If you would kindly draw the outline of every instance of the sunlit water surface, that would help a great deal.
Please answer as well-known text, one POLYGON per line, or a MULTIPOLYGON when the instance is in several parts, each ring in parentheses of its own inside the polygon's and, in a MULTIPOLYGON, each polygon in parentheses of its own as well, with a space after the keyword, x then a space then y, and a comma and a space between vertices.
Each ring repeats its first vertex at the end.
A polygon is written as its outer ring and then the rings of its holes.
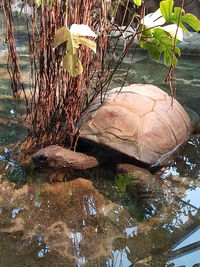
MULTIPOLYGON (((21 266, 139 266, 163 267, 168 266, 200 266, 200 230, 199 226, 200 164, 200 140, 198 136, 192 137, 169 164, 162 176, 164 182, 164 195, 158 196, 158 200, 150 201, 146 203, 139 203, 119 190, 114 181, 105 175, 104 179, 98 176, 95 170, 88 175, 88 179, 82 177, 66 182, 56 183, 40 182, 40 177, 28 174, 18 165, 12 153, 13 146, 16 146, 18 140, 22 140, 26 135, 26 130, 19 122, 16 117, 19 112, 17 104, 12 98, 9 79, 6 68, 6 58, 5 47, 1 37, 0 68, 0 206, 0 267, 21 266)), ((181 58, 176 71, 176 77, 177 97, 181 103, 200 114, 200 97, 199 58, 193 57, 181 58)), ((130 68, 126 84, 135 83, 152 83, 165 89, 164 80, 168 69, 162 65, 151 60, 144 54, 136 54, 130 68)), ((125 76, 131 55, 128 55, 112 82, 111 87, 120 86, 125 76)), ((28 64, 26 58, 26 52, 22 44, 20 53, 25 77, 27 77, 28 64)))

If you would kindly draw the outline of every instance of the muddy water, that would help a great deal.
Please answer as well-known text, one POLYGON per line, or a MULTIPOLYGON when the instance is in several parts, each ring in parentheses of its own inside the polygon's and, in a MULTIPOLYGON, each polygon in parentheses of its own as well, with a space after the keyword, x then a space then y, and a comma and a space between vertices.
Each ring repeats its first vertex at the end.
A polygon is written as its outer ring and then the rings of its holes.
MULTIPOLYGON (((161 175, 163 182, 162 188, 164 193, 152 199, 141 200, 137 201, 129 195, 124 193, 124 187, 129 181, 123 182, 112 178, 110 173, 103 175, 97 170, 91 171, 87 177, 79 177, 66 182, 56 183, 50 183, 42 179, 44 175, 47 179, 53 176, 58 177, 60 173, 39 173, 23 170, 17 163, 12 153, 13 148, 19 140, 23 139, 26 134, 26 130, 20 123, 16 116, 20 110, 11 95, 9 79, 6 69, 6 56, 2 49, 0 55, 0 160, 0 267, 25 266, 140 266, 162 267, 167 266, 182 266, 191 267, 200 262, 199 198, 200 192, 200 138, 192 137, 169 164, 165 171, 161 175)), ((200 81, 198 77, 199 70, 199 58, 182 58, 177 69, 177 97, 183 103, 200 114, 200 81)), ((127 83, 139 82, 144 83, 153 83, 166 89, 163 82, 167 70, 162 64, 149 60, 146 55, 138 54, 129 72, 127 83)), ((112 86, 119 86, 124 75, 127 64, 123 64, 114 78, 112 86)), ((28 75, 28 65, 26 61, 26 50, 22 49, 21 54, 24 76, 28 75)))

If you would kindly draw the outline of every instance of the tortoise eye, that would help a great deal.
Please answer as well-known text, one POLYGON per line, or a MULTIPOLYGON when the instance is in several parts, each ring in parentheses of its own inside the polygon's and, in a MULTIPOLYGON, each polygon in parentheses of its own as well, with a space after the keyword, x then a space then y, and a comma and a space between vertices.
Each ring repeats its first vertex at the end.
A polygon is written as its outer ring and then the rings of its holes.
POLYGON ((46 161, 47 161, 47 157, 43 155, 39 156, 38 160, 43 162, 46 161))

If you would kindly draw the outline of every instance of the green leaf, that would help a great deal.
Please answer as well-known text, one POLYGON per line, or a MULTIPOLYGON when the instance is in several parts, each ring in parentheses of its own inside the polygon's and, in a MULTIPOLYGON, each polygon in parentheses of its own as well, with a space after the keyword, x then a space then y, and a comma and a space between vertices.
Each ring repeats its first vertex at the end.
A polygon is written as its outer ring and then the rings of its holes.
POLYGON ((159 61, 162 53, 161 52, 163 51, 160 51, 159 46, 156 50, 155 47, 151 46, 148 47, 149 56, 150 56, 156 60, 159 61))
POLYGON ((175 52, 180 58, 181 54, 181 51, 179 47, 175 47, 175 52))
POLYGON ((119 189, 121 193, 125 193, 126 191, 126 186, 132 182, 133 182, 133 177, 129 174, 118 174, 117 176, 116 174, 114 181, 118 189, 119 189))
POLYGON ((70 30, 66 27, 64 27, 60 28, 60 29, 56 31, 54 39, 53 47, 55 48, 64 42, 68 41, 67 42, 67 44, 66 48, 68 53, 75 54, 76 52, 76 48, 78 48, 74 43, 72 34, 71 34, 70 30))
POLYGON ((76 54, 77 52, 77 48, 75 44, 74 45, 73 37, 69 29, 66 27, 67 31, 67 52, 72 54, 76 54))
POLYGON ((135 5, 140 6, 141 6, 142 2, 142 0, 133 0, 135 4, 135 5))
POLYGON ((174 2, 173 0, 164 0, 166 1, 161 1, 160 4, 160 9, 163 16, 167 21, 171 21, 170 20, 172 16, 172 14, 174 2))
POLYGON ((72 77, 75 77, 79 75, 83 72, 83 67, 79 59, 78 60, 78 56, 77 52, 76 54, 67 53, 64 57, 62 62, 63 68, 65 68, 69 73, 72 77))
POLYGON ((173 12, 173 9, 174 1, 172 0, 165 0, 160 3, 160 9, 163 16, 168 22, 172 22, 178 25, 183 31, 188 32, 188 31, 184 25, 183 23, 186 23, 196 31, 199 31, 200 29, 200 22, 197 17, 190 13, 185 13, 184 9, 179 8, 181 7, 175 7, 173 12))
POLYGON ((83 67, 79 59, 78 58, 78 49, 81 44, 86 46, 93 50, 95 53, 96 51, 96 43, 93 41, 84 37, 83 37, 76 33, 76 34, 71 32, 76 31, 78 31, 83 30, 83 34, 87 34, 86 33, 90 36, 94 36, 96 34, 86 25, 78 25, 74 24, 74 26, 70 28, 70 30, 69 31, 68 27, 63 27, 56 31, 53 45, 55 49, 57 47, 62 43, 66 42, 66 52, 67 52, 63 59, 62 64, 63 68, 64 68, 69 72, 71 76, 75 77, 83 72, 83 67))
POLYGON ((184 9, 177 7, 173 8, 174 4, 174 0, 165 0, 160 2, 160 10, 162 15, 166 21, 173 23, 163 27, 151 29, 151 34, 143 31, 139 41, 141 47, 148 50, 149 55, 159 61, 161 55, 164 55, 164 64, 168 66, 175 66, 178 62, 177 58, 181 53, 179 48, 173 45, 175 44, 177 45, 183 39, 183 35, 182 30, 188 32, 184 24, 187 24, 195 30, 198 31, 200 30, 200 21, 193 15, 189 13, 185 13, 184 9))
POLYGON ((179 7, 175 7, 174 10, 174 14, 172 14, 171 19, 170 21, 176 24, 176 25, 180 25, 179 26, 183 31, 188 32, 188 31, 182 22, 182 18, 185 13, 185 11, 179 7))
POLYGON ((159 60, 162 54, 164 55, 164 64, 168 66, 172 65, 174 66, 176 65, 178 61, 176 55, 180 57, 180 49, 176 46, 174 50, 174 38, 167 32, 161 28, 157 28, 153 30, 152 31, 152 38, 146 38, 145 40, 145 32, 144 32, 140 42, 140 46, 145 49, 148 50, 149 55, 154 58, 154 59, 159 60))
POLYGON ((200 29, 200 22, 197 17, 192 14, 188 13, 187 13, 181 17, 181 21, 186 23, 196 31, 199 31, 200 29))
POLYGON ((179 7, 174 7, 174 12, 173 16, 172 16, 174 21, 178 22, 179 17, 180 15, 184 15, 185 13, 184 9, 182 9, 179 7))
POLYGON ((156 28, 153 32, 153 37, 157 39, 161 39, 162 37, 166 37, 166 33, 160 28, 156 28))
POLYGON ((168 51, 164 51, 164 64, 168 66, 169 66, 171 61, 170 60, 170 55, 168 51))
POLYGON ((184 31, 188 31, 187 30, 183 24, 182 23, 182 22, 186 23, 196 31, 199 31, 200 29, 200 22, 196 16, 190 13, 184 13, 186 12, 182 9, 178 7, 175 7, 174 10, 174 14, 172 14, 171 21, 172 21, 177 24, 178 24, 179 16, 180 18, 181 25, 180 26, 184 31), (181 11, 181 15, 180 13, 181 11))
POLYGON ((76 47, 78 48, 80 44, 81 44, 88 47, 94 51, 96 54, 96 43, 93 41, 89 39, 75 35, 73 35, 74 44, 78 44, 77 45, 76 47))

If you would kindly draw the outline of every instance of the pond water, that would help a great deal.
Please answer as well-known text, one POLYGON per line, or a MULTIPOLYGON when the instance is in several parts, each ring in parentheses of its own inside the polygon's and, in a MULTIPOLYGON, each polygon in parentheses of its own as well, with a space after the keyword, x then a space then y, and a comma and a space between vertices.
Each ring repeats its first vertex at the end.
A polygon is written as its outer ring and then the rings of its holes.
MULTIPOLYGON (((163 194, 146 201, 136 201, 117 187, 116 182, 107 175, 100 175, 102 170, 92 170, 88 175, 88 179, 82 177, 66 182, 55 183, 41 182, 40 179, 44 174, 31 175, 18 166, 12 154, 12 149, 17 145, 17 141, 23 139, 26 135, 26 130, 19 122, 15 116, 20 113, 17 104, 12 98, 8 74, 6 68, 6 55, 2 37, 0 47, 0 171, 0 267, 23 266, 110 266, 122 267, 131 266, 141 267, 146 266, 155 267, 184 266, 189 267, 200 266, 200 220, 199 213, 200 203, 199 199, 200 191, 200 138, 196 136, 192 137, 170 162, 161 177, 164 181, 163 186, 163 194)), ((181 103, 200 114, 200 82, 199 75, 200 57, 182 57, 176 71, 176 77, 177 97, 181 103)), ((131 66, 126 83, 152 83, 167 90, 164 84, 164 79, 167 73, 167 68, 162 65, 149 59, 146 54, 137 53, 131 66)), ((123 79, 131 55, 128 55, 112 82, 111 87, 119 86, 123 79)), ((28 63, 26 59, 26 50, 21 49, 22 67, 24 71, 24 76, 28 75, 28 63)), ((52 175, 50 170, 45 176, 52 175)), ((54 173, 56 177, 60 173, 54 173)))

